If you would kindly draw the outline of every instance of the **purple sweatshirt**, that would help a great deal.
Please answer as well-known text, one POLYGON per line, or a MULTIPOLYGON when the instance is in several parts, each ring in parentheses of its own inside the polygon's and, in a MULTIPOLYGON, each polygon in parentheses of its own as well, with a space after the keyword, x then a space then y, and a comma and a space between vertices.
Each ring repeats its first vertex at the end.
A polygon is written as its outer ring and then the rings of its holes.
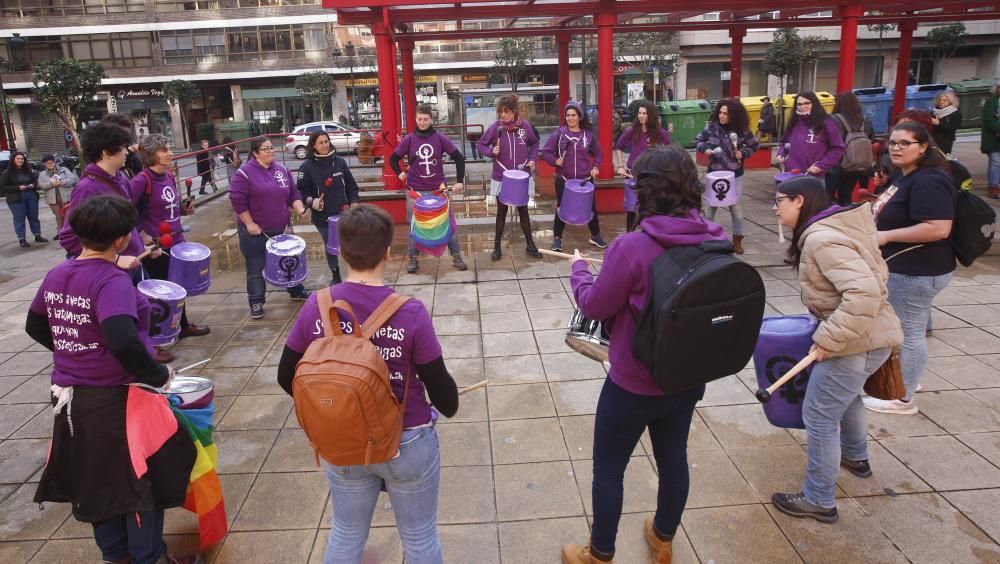
POLYGON ((519 119, 509 125, 498 120, 488 128, 477 143, 477 149, 480 154, 488 158, 494 159, 492 179, 500 181, 505 170, 513 170, 526 167, 526 163, 530 161, 537 161, 539 149, 539 140, 535 135, 533 128, 527 121, 519 119), (493 156, 493 146, 500 144, 500 156, 493 156))
POLYGON ((160 175, 147 167, 132 179, 131 187, 136 205, 141 211, 139 231, 155 239, 161 235, 160 226, 162 222, 167 222, 171 228, 171 234, 174 244, 185 242, 181 221, 181 198, 177 191, 174 176, 168 172, 160 175), (149 196, 145 196, 148 190, 149 196))
MULTIPOLYGON (((73 189, 67 211, 67 218, 69 213, 83 202, 95 196, 102 195, 118 195, 135 204, 128 178, 119 170, 114 177, 95 164, 91 163, 86 166, 80 180, 73 189)), ((78 256, 82 249, 82 245, 73 231, 69 221, 65 221, 57 236, 61 246, 72 256, 78 256)), ((133 229, 131 238, 128 247, 121 254, 129 256, 139 256, 145 249, 137 229, 133 229)))
POLYGON ((574 179, 585 179, 591 176, 592 168, 599 167, 603 158, 603 153, 593 132, 582 130, 572 133, 567 126, 561 126, 550 136, 541 152, 541 157, 556 169, 556 173, 565 180, 574 179), (560 168, 556 162, 559 158, 563 158, 563 164, 560 168))
POLYGON ((607 250, 599 276, 595 279, 584 262, 575 262, 572 268, 571 284, 576 302, 585 316, 595 320, 605 320, 605 327, 610 337, 609 359, 611 363, 610 377, 616 384, 633 393, 641 395, 663 395, 662 389, 654 382, 646 366, 633 355, 633 335, 637 318, 646 305, 650 289, 650 268, 655 259, 665 251, 665 246, 694 244, 713 239, 723 240, 727 238, 724 230, 720 225, 706 221, 698 209, 691 209, 685 217, 658 215, 643 218, 638 226, 649 235, 638 231, 622 235, 615 239, 607 250))
POLYGON ((814 133, 806 120, 799 120, 793 128, 783 136, 777 155, 786 157, 785 166, 786 170, 798 169, 803 173, 814 164, 823 171, 822 176, 841 161, 845 149, 844 142, 834 121, 828 118, 824 122, 819 132, 814 133))
POLYGON ((266 169, 255 158, 251 158, 231 177, 230 198, 231 204, 237 215, 237 222, 242 223, 238 216, 248 210, 254 222, 267 232, 284 231, 290 218, 289 208, 294 201, 302 199, 296 186, 295 177, 283 166, 274 161, 266 169))
MULTIPOLYGON (((630 126, 623 131, 614 148, 629 153, 626 166, 630 170, 634 163, 649 146, 649 135, 640 135, 637 141, 633 141, 633 127, 630 126)), ((662 145, 671 145, 671 140, 670 135, 668 131, 661 128, 662 145)))

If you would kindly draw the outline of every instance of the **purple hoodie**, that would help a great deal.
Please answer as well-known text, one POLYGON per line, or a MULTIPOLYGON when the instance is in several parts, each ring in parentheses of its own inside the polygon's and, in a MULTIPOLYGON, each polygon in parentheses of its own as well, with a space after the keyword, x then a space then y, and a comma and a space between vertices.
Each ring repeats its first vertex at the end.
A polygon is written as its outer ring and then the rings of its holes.
POLYGON ((273 161, 269 167, 265 168, 254 158, 250 158, 237 172, 232 175, 229 197, 233 208, 237 215, 237 223, 242 223, 238 216, 243 212, 249 211, 254 222, 267 232, 284 231, 290 218, 289 208, 294 201, 303 199, 296 186, 295 178, 284 166, 273 161))
POLYGON ((724 240, 728 237, 720 225, 706 221, 698 209, 691 209, 685 217, 658 215, 643 218, 639 225, 646 234, 637 231, 617 237, 607 250, 599 276, 595 279, 583 261, 573 264, 571 281, 574 297, 583 314, 591 319, 605 320, 605 327, 610 337, 609 359, 611 364, 609 376, 616 384, 633 393, 641 395, 664 395, 643 363, 633 356, 633 335, 637 318, 646 305, 648 299, 650 279, 649 269, 656 258, 665 251, 665 246, 696 244, 706 240, 724 240))
POLYGON ((573 179, 585 179, 591 176, 592 168, 599 167, 603 158, 603 153, 593 132, 582 129, 576 132, 571 132, 567 126, 561 126, 550 136, 541 152, 541 157, 556 169, 556 173, 566 180, 573 179), (563 160, 563 166, 559 166, 555 163, 561 156, 563 160))
POLYGON ((502 179, 504 170, 514 170, 525 167, 528 161, 537 161, 539 148, 539 140, 535 135, 533 128, 527 121, 519 119, 515 122, 508 125, 498 120, 487 129, 477 144, 477 149, 480 154, 488 158, 494 159, 492 179, 498 181, 502 179), (500 155, 495 157, 493 153, 493 146, 499 143, 500 147, 500 155))
POLYGON ((826 118, 818 134, 814 133, 806 120, 799 120, 793 128, 783 136, 777 155, 788 157, 784 164, 786 170, 798 169, 803 173, 814 164, 824 171, 822 175, 841 162, 845 149, 844 142, 835 123, 832 119, 826 118))
MULTIPOLYGON (((90 198, 99 195, 118 195, 135 204, 129 183, 129 179, 119 170, 114 177, 95 164, 91 163, 86 166, 80 180, 73 189, 67 211, 67 217, 72 210, 90 198)), ((57 236, 60 245, 72 256, 78 256, 82 249, 82 245, 73 231, 69 221, 65 221, 57 236)), ((137 229, 133 229, 131 238, 128 246, 122 254, 129 256, 139 256, 145 249, 137 229)))
MULTIPOLYGON (((649 135, 640 135, 638 141, 633 141, 633 127, 631 126, 622 131, 614 148, 629 153, 626 166, 630 170, 634 163, 649 146, 649 135)), ((662 140, 661 144, 666 146, 671 144, 671 140, 669 132, 665 129, 661 129, 661 136, 662 140)))
POLYGON ((176 187, 175 179, 171 173, 159 174, 150 169, 146 168, 132 179, 131 188, 135 198, 137 207, 141 208, 141 213, 138 230, 153 238, 160 236, 160 226, 162 222, 168 222, 172 231, 171 236, 175 245, 185 241, 181 221, 181 198, 176 187), (148 189, 149 196, 145 197, 148 189))

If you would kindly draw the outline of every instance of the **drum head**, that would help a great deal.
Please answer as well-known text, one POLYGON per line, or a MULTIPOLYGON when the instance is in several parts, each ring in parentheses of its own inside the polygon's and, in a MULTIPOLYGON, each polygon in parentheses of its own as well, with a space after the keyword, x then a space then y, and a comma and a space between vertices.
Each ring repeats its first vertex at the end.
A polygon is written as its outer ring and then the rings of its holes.
POLYGON ((189 261, 199 261, 210 257, 211 253, 210 249, 206 246, 202 244, 190 242, 184 242, 173 246, 170 250, 171 256, 180 260, 189 261))
POLYGON ((305 242, 302 238, 295 235, 287 234, 282 234, 269 239, 266 245, 267 250, 272 253, 279 256, 288 256, 300 254, 305 250, 306 246, 305 242))
POLYGON ((149 279, 140 281, 136 286, 138 290, 148 298, 159 300, 167 300, 176 301, 183 300, 187 295, 187 291, 181 286, 175 283, 164 280, 149 279))

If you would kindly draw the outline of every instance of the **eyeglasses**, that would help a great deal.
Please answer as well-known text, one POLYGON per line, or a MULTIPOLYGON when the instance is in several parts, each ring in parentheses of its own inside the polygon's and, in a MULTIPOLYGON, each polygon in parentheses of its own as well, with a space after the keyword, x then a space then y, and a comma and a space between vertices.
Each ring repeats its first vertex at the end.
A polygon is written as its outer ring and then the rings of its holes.
POLYGON ((777 207, 779 206, 781 201, 793 198, 790 196, 784 195, 782 196, 776 196, 773 201, 774 206, 777 207))
POLYGON ((898 147, 904 150, 917 143, 915 141, 905 140, 898 140, 900 141, 892 140, 887 141, 887 145, 890 149, 898 147))
POLYGON ((259 147, 258 151, 263 152, 275 152, 275 148, 272 146, 268 146, 266 147, 259 147))

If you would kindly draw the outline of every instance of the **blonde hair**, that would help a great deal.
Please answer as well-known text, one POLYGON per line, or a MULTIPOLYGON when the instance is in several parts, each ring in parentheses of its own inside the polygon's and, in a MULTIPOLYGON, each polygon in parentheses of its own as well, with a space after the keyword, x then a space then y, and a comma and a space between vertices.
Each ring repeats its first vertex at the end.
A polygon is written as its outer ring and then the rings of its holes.
POLYGON ((938 103, 943 99, 947 99, 951 105, 957 109, 959 106, 959 100, 956 94, 952 91, 946 91, 941 93, 936 96, 934 102, 934 106, 937 107, 938 103))

